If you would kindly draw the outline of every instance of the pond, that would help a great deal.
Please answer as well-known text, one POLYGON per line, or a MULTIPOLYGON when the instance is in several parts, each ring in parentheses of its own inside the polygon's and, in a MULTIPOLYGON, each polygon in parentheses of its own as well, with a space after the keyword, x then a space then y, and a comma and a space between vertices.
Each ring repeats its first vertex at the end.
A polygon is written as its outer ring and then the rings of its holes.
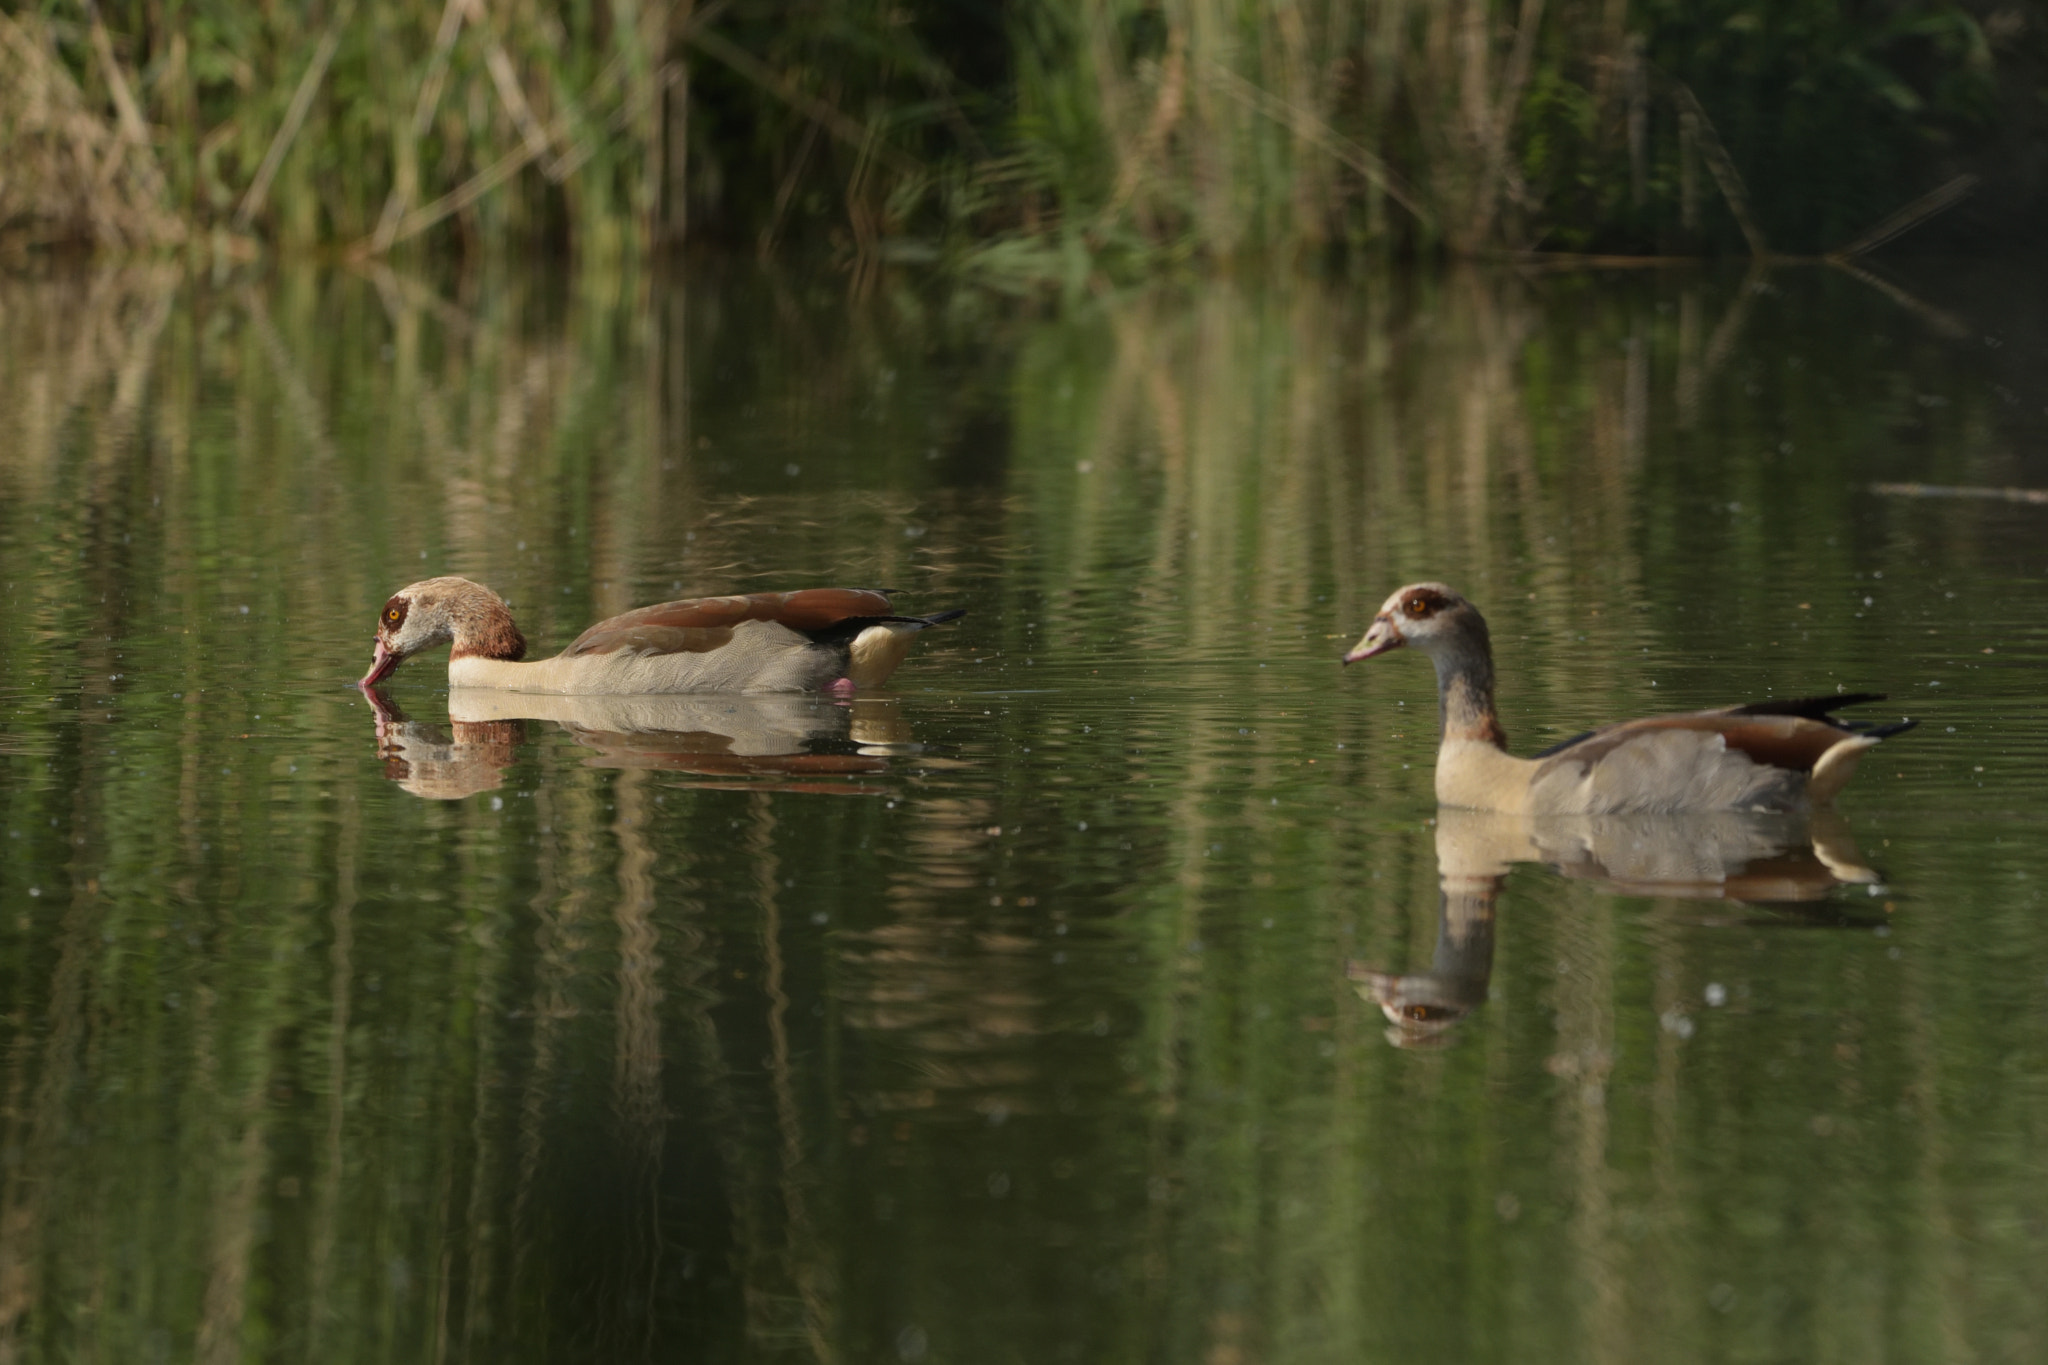
POLYGON ((0 282, 0 1352, 6 1360, 745 1361, 2038 1360, 2048 1349, 2047 507, 2048 337, 2037 275, 1924 264, 1884 278, 1833 270, 1503 271, 1204 281, 1050 304, 729 268, 665 276, 291 272, 260 281, 146 268, 0 282), (1870 719, 1920 721, 1868 758, 1831 819, 1733 827, 1692 821, 1542 836, 1436 807, 1434 680, 1413 652, 1339 667, 1388 592, 1420 577, 1455 583, 1491 620, 1506 730, 1525 754, 1605 720, 1766 698, 1874 690, 1870 719), (649 719, 549 700, 483 712, 451 698, 439 657, 399 670, 380 718, 360 692, 379 604, 406 582, 461 572, 504 593, 540 654, 604 615, 677 596, 829 585, 895 587, 905 610, 964 608, 872 696, 698 702, 649 719))

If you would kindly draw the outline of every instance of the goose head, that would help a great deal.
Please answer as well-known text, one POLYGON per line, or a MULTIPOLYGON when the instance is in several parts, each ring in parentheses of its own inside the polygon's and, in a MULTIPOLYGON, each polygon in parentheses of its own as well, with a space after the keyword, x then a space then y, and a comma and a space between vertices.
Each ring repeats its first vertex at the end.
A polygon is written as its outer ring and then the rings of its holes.
POLYGON ((453 643, 452 658, 473 655, 503 659, 520 659, 526 644, 514 625, 508 604, 491 589, 462 577, 444 576, 415 582, 393 594, 379 611, 372 667, 357 685, 369 688, 391 674, 409 656, 443 643, 453 643))
POLYGON ((1346 664, 1363 660, 1406 646, 1414 647, 1434 658, 1446 653, 1468 650, 1476 643, 1483 648, 1489 644, 1485 624, 1476 608, 1449 586, 1438 582, 1419 582, 1401 588, 1387 599, 1358 644, 1343 657, 1346 664))

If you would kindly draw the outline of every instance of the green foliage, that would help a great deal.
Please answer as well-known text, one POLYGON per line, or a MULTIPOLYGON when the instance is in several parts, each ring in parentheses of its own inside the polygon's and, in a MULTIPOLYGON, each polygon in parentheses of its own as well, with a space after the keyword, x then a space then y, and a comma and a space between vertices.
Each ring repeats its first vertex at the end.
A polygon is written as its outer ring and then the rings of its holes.
POLYGON ((1992 57, 1983 31, 1963 6, 1919 0, 1813 0, 1792 4, 1759 4, 1738 0, 1653 0, 1642 8, 1648 58, 1670 78, 1687 82, 1709 110, 1773 237, 1807 250, 1835 246, 1929 187, 1923 169, 1993 115, 1992 57))
MULTIPOLYGON (((1703 170, 1701 137, 1724 146, 1765 238, 1786 251, 1830 248, 1961 168, 1971 143, 2029 99, 2025 81, 1998 83, 2001 48, 1958 0, 1649 0, 1627 8, 1596 0, 1053 0, 1005 8, 927 1, 583 0, 566 6, 341 0, 311 7, 117 0, 96 11, 18 15, 19 39, 0 46, 11 88, 25 92, 51 71, 76 84, 108 144, 140 175, 141 204, 58 213, 17 186, 0 189, 0 232, 86 235, 111 246, 230 232, 289 246, 380 254, 415 238, 472 251, 497 242, 612 256, 697 238, 770 255, 793 244, 826 245, 863 280, 882 262, 941 262, 1008 288, 1028 262, 1038 281, 1072 283, 1073 266, 1126 274, 1194 257, 1213 261, 1365 249, 1487 252, 1540 246, 1642 252, 1737 247, 1724 178, 1703 170), (150 128, 146 147, 120 129, 126 100, 150 128), (1703 111, 1703 129, 1686 125, 1686 99, 1703 111)), ((33 99, 0 91, 0 136, 16 153, 76 143, 84 132, 23 121, 33 99)), ((46 177, 81 177, 47 156, 46 177)))

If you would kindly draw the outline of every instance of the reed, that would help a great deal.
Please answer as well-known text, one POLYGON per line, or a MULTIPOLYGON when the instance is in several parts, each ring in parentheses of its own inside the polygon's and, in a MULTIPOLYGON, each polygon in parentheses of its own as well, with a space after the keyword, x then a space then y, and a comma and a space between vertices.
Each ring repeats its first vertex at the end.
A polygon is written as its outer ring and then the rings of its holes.
POLYGON ((0 12, 0 148, 5 148, 8 172, 0 178, 0 230, 12 225, 27 242, 81 240, 114 247, 148 246, 180 240, 184 226, 167 199, 164 180, 118 60, 111 58, 103 27, 95 24, 96 49, 107 54, 101 69, 119 111, 111 114, 92 99, 59 57, 49 26, 34 15, 11 16, 0 12))
POLYGON ((775 251, 824 247, 865 286, 889 262, 944 262, 982 281, 1019 288, 1202 260, 1295 258, 1339 252, 1690 251, 1779 243, 1813 252, 1839 244, 1958 171, 1969 140, 2020 116, 1997 95, 2042 62, 2015 37, 1994 41, 1955 0, 1898 0, 1873 16, 1816 0, 1754 10, 1733 0, 1616 5, 1607 0, 1058 0, 985 13, 931 0, 770 3, 766 0, 600 0, 563 9, 533 0, 348 0, 280 7, 84 0, 49 13, 0 14, 0 234, 19 246, 69 240, 121 251, 199 244, 241 255, 262 246, 375 258, 420 242, 446 249, 561 248, 606 261, 695 240, 775 251))

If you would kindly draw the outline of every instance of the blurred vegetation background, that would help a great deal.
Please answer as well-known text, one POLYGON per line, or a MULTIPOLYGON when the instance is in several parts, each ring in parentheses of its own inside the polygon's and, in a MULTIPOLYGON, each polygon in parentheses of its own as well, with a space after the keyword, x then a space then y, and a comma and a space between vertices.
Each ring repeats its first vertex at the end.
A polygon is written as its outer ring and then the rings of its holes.
POLYGON ((1174 263, 1374 253, 1490 254, 1534 249, 1633 254, 1843 250, 1906 205, 1905 227, 1979 191, 1921 240, 1953 248, 2016 240, 2041 215, 2048 111, 2048 8, 2034 0, 1066 0, 964 6, 944 0, 442 0, 331 0, 252 6, 225 0, 47 0, 0 4, 0 231, 9 254, 62 245, 250 257, 267 248, 369 257, 402 250, 540 249, 605 260, 699 243, 760 253, 828 251, 859 278, 890 262, 927 262, 1019 289, 1174 263))

